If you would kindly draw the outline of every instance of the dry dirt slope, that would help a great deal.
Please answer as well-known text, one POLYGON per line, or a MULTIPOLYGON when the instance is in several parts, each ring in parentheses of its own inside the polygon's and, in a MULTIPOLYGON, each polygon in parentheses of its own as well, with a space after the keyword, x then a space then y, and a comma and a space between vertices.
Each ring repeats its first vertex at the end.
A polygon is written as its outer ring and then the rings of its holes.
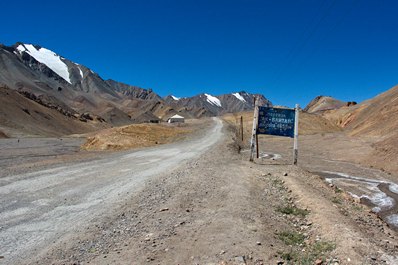
POLYGON ((365 162, 369 163, 374 166, 390 171, 394 173, 398 173, 398 112, 398 85, 389 90, 373 98, 355 106, 349 107, 344 107, 336 110, 328 111, 323 114, 324 117, 340 125, 353 136, 364 137, 370 137, 375 141, 374 146, 375 150, 371 156, 367 158, 365 162))
POLYGON ((188 135, 207 127, 204 119, 200 120, 190 120, 182 124, 167 124, 169 123, 155 124, 148 123, 140 124, 135 124, 98 131, 89 135, 86 142, 82 145, 82 149, 91 151, 108 150, 123 150, 146 147, 174 142, 182 139, 188 135))
POLYGON ((369 100, 363 102, 357 106, 351 107, 348 113, 341 117, 342 122, 352 135, 362 135, 389 137, 396 134, 398 130, 398 121, 397 117, 398 111, 398 85, 389 90, 369 100))
POLYGON ((314 113, 321 112, 323 111, 336 109, 344 106, 348 104, 347 103, 333 98, 328 96, 319 96, 315 98, 305 107, 304 111, 305 111, 309 113, 314 113))
POLYGON ((14 90, 2 87, 0 87, 0 128, 7 136, 20 135, 29 135, 52 136, 68 135, 68 134, 89 132, 99 128, 98 124, 81 122, 77 119, 66 117, 56 110, 48 108, 26 98, 14 90))

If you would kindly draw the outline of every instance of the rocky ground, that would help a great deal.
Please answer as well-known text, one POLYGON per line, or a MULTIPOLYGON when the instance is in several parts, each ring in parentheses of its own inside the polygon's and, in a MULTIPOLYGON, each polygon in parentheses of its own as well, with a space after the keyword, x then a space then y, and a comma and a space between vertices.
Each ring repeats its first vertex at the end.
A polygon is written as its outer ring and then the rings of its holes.
POLYGON ((113 151, 122 149, 125 150, 139 149, 144 147, 157 146, 168 143, 182 141, 203 134, 204 131, 209 128, 211 123, 206 119, 200 120, 190 120, 182 125, 149 124, 133 125, 101 130, 95 132, 84 134, 79 134, 63 137, 26 137, 26 135, 16 138, 12 138, 2 137, 2 132, 0 131, 0 172, 0 178, 6 176, 41 170, 62 165, 70 165, 74 163, 91 161, 100 159, 112 155, 113 151), (92 143, 88 149, 87 145, 93 141, 89 139, 97 139, 97 143, 92 143), (126 128, 133 132, 122 132, 126 128), (139 133, 134 133, 139 129, 143 130, 139 133), (127 145, 120 149, 121 144, 127 145), (101 153, 96 151, 101 149, 101 153))
POLYGON ((1 169, 0 174, 0 178, 11 175, 34 171, 61 164, 86 161, 97 159, 103 156, 105 154, 100 153, 80 151, 80 146, 85 142, 85 138, 70 137, 48 138, 43 138, 34 137, 30 138, 20 138, 0 139, 0 165, 1 169))
POLYGON ((366 207, 353 200, 346 193, 327 183, 321 177, 289 164, 290 157, 282 155, 278 160, 261 158, 252 163, 248 162, 248 153, 244 150, 239 155, 230 133, 226 132, 227 136, 216 146, 201 156, 183 164, 171 172, 159 175, 147 182, 143 189, 112 209, 109 214, 88 224, 81 232, 55 245, 27 263, 48 264, 241 264, 397 264, 398 242, 396 233, 366 207))

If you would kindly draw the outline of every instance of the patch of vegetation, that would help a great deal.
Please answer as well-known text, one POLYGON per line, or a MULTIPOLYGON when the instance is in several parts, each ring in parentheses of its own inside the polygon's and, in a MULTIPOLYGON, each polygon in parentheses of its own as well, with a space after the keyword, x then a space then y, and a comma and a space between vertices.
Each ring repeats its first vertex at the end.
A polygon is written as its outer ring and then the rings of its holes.
POLYGON ((272 181, 272 185, 275 186, 283 187, 283 183, 282 180, 281 180, 278 178, 273 178, 272 181))
POLYGON ((332 200, 333 203, 338 204, 342 204, 342 200, 340 198, 334 197, 332 200))
POLYGON ((89 249, 89 253, 94 253, 98 250, 94 247, 93 247, 89 249))
POLYGON ((330 252, 334 250, 336 248, 336 244, 332 242, 326 241, 319 241, 317 242, 311 246, 310 253, 315 254, 315 256, 319 256, 330 252))
POLYGON ((284 181, 278 178, 278 177, 275 177, 271 178, 271 186, 282 192, 284 192, 288 190, 284 185, 284 181))
POLYGON ((320 259, 325 262, 327 259, 330 252, 336 248, 336 244, 331 242, 325 241, 319 241, 314 244, 308 247, 307 251, 303 252, 299 250, 294 250, 292 249, 288 252, 278 252, 281 258, 287 262, 287 264, 296 264, 309 265, 313 265, 316 260, 320 259))
POLYGON ((291 215, 299 216, 304 217, 308 215, 309 213, 309 211, 305 209, 301 209, 297 207, 291 206, 286 206, 284 207, 278 207, 277 210, 278 211, 284 214, 291 215))
POLYGON ((313 264, 315 260, 320 259, 324 261, 326 261, 328 254, 336 248, 336 244, 332 242, 324 241, 319 241, 309 247, 309 249, 306 254, 301 257, 300 264, 313 264))
POLYGON ((363 209, 364 208, 360 205, 353 205, 352 208, 353 210, 358 211, 362 211, 363 209))
POLYGON ((285 232, 278 233, 278 235, 279 239, 285 243, 287 245, 293 246, 297 245, 301 245, 304 243, 305 237, 305 236, 297 232, 291 231, 283 231, 285 232))
POLYGON ((341 193, 344 191, 336 186, 334 186, 334 189, 335 193, 341 193))
POLYGON ((299 260, 298 251, 294 251, 292 250, 288 252, 277 252, 280 257, 284 260, 287 261, 287 264, 295 264, 293 263, 299 260))

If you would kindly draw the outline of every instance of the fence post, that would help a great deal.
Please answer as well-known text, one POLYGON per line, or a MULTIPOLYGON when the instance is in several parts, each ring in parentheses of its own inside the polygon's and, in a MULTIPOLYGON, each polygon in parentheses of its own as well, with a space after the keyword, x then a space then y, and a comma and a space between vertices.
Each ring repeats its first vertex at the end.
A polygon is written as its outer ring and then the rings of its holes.
POLYGON ((252 130, 251 143, 250 145, 251 149, 250 157, 250 161, 254 162, 254 155, 256 143, 257 126, 258 122, 258 101, 255 97, 254 101, 255 101, 253 121, 253 126, 252 130))
POLYGON ((243 116, 241 116, 240 119, 240 124, 241 136, 242 144, 244 140, 243 122, 243 116))

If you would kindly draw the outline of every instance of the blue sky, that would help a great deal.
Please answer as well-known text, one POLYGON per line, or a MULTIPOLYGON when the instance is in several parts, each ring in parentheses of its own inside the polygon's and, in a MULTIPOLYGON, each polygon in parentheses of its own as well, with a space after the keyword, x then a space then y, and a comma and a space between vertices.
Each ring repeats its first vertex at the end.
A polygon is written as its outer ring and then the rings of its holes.
POLYGON ((275 104, 292 106, 296 103, 304 106, 317 95, 329 95, 346 101, 361 101, 372 97, 398 84, 398 20, 396 16, 398 9, 398 1, 380 0, 298 0, 220 1, 194 0, 88 1, 27 1, 21 0, 7 6, 2 15, 1 43, 11 45, 18 41, 41 45, 71 60, 91 68, 105 79, 109 78, 129 84, 153 89, 160 95, 192 96, 204 92, 216 95, 243 90, 254 93, 262 93, 275 104))

